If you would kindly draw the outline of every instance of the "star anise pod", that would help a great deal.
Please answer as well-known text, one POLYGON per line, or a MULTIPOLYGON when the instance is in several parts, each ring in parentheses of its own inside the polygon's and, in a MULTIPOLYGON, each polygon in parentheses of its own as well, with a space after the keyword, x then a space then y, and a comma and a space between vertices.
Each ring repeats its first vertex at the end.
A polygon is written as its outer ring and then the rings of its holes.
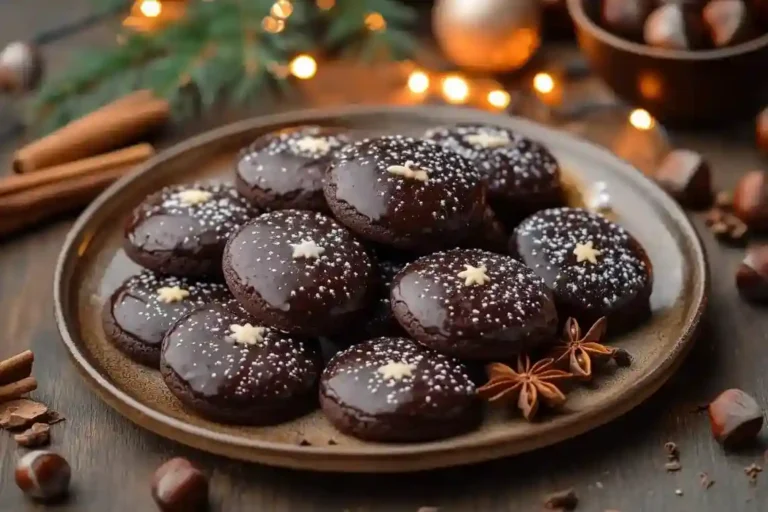
POLYGON ((569 370, 575 377, 585 381, 591 380, 593 373, 593 367, 607 362, 613 359, 621 366, 627 366, 629 362, 629 354, 622 349, 606 346, 601 343, 606 331, 607 323, 606 318, 602 316, 583 337, 579 323, 573 318, 568 318, 564 328, 564 339, 562 343, 554 347, 548 355, 556 361, 556 365, 567 366, 569 370))
POLYGON ((478 394, 483 398, 491 402, 502 400, 510 402, 515 402, 527 420, 533 419, 537 412, 540 402, 544 402, 547 406, 558 407, 566 401, 566 397, 556 383, 562 380, 570 378, 572 374, 553 368, 554 359, 544 359, 532 364, 528 355, 522 355, 518 357, 516 370, 502 363, 492 363, 486 366, 486 372, 489 378, 488 382, 478 389, 478 394))

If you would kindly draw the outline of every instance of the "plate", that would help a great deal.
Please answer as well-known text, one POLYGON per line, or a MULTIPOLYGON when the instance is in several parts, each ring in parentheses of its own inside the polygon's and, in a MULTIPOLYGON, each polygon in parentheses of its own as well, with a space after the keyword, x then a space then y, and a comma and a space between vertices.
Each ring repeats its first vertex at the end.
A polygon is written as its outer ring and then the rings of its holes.
POLYGON ((569 439, 618 417, 648 398, 674 373, 693 344, 695 332, 707 303, 708 272, 702 245, 683 211, 644 175, 606 150, 560 132, 520 119, 456 107, 350 107, 289 113, 247 120, 210 131, 167 150, 109 188, 85 210, 68 235, 57 263, 54 287, 56 320, 63 340, 79 372, 104 401, 136 424, 173 440, 228 457, 279 466, 311 470, 350 472, 403 472, 458 465, 513 455, 569 439), (398 133, 418 135, 430 126, 462 122, 488 123, 510 128, 547 144, 571 177, 582 183, 605 182, 614 205, 615 218, 647 248, 655 273, 651 319, 632 333, 610 340, 633 354, 633 366, 599 378, 594 389, 577 388, 570 396, 565 409, 531 424, 506 410, 490 410, 481 428, 465 435, 435 442, 412 444, 378 444, 359 441, 336 432, 318 411, 292 422, 270 427, 227 426, 204 420, 186 412, 165 387, 158 372, 133 364, 106 340, 100 323, 101 305, 122 281, 139 270, 121 251, 122 224, 134 206, 150 193, 165 185, 202 179, 231 179, 236 151, 266 131, 307 123, 347 127, 367 134, 398 133))

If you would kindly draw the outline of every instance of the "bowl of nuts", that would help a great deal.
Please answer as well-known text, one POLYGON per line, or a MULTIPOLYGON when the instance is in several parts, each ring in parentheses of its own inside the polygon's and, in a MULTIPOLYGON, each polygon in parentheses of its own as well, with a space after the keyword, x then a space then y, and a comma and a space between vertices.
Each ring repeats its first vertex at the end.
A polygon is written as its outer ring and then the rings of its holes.
POLYGON ((579 45, 593 68, 618 96, 628 103, 645 109, 667 125, 697 126, 752 116, 768 101, 768 0, 568 0, 568 7, 575 24, 579 45))

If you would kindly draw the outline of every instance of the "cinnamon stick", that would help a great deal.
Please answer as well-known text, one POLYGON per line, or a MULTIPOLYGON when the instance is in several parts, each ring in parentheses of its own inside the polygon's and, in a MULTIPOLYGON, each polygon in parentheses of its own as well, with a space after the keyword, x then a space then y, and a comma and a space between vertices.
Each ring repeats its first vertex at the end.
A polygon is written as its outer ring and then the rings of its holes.
POLYGON ((32 367, 34 360, 34 354, 28 350, 0 362, 0 385, 5 385, 25 378, 31 375, 32 367))
POLYGON ((36 187, 65 180, 71 178, 104 171, 112 168, 135 164, 144 161, 154 153, 154 148, 149 144, 139 144, 123 149, 44 169, 37 172, 8 176, 0 179, 0 197, 36 187))
POLYGON ((17 151, 14 156, 13 167, 17 173, 26 173, 92 156, 118 147, 136 139, 166 122, 170 116, 170 107, 167 101, 155 98, 150 91, 139 91, 120 99, 96 111, 70 123, 49 135, 31 143, 17 151))
POLYGON ((30 376, 12 383, 0 386, 0 403, 16 399, 28 393, 37 389, 37 382, 35 378, 30 376))

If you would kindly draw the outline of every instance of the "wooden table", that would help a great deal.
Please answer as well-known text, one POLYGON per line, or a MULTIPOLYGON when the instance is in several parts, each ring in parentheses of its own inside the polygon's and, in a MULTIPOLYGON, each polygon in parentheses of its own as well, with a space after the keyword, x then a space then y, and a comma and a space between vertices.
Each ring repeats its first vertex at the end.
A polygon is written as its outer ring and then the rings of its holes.
MULTIPOLYGON (((35 373, 41 384, 34 396, 67 416, 67 421, 53 427, 53 447, 69 460, 74 471, 72 499, 55 510, 132 512, 154 510, 148 489, 152 471, 167 458, 180 455, 199 463, 210 474, 214 511, 416 511, 423 506, 436 506, 443 510, 540 511, 543 494, 574 486, 581 500, 579 511, 768 511, 768 474, 759 478, 757 486, 751 488, 742 469, 753 462, 763 464, 763 447, 728 455, 711 439, 706 415, 694 409, 727 387, 740 387, 754 394, 761 403, 768 404, 768 313, 744 303, 737 297, 732 275, 742 256, 742 251, 721 246, 706 231, 700 217, 694 218, 708 252, 712 271, 711 309, 699 342, 679 373, 651 400, 618 421, 569 442, 520 457, 465 468, 399 476, 364 476, 303 473, 235 462, 198 452, 141 430, 108 408, 85 386, 68 359, 54 323, 51 289, 54 263, 64 237, 74 218, 67 217, 31 232, 0 242, 0 358, 30 347, 36 355, 35 373), (680 445, 682 469, 679 473, 665 473, 664 442, 673 441, 680 445), (699 485, 699 472, 706 472, 716 483, 707 492, 699 485)), ((719 187, 731 187, 742 171, 768 165, 754 149, 749 128, 705 134, 674 134, 675 144, 701 150, 711 159, 719 187)), ((87 13, 89 0, 58 1, 0 2, 0 33, 6 43, 87 13)), ((0 510, 17 512, 42 509, 26 500, 13 483, 12 469, 19 452, 10 435, 0 434, 0 510)), ((104 27, 92 29, 45 51, 53 69, 64 68, 74 46, 108 40, 114 35, 104 27)), ((12 141, 0 147, 4 163, 19 141, 12 141)))

